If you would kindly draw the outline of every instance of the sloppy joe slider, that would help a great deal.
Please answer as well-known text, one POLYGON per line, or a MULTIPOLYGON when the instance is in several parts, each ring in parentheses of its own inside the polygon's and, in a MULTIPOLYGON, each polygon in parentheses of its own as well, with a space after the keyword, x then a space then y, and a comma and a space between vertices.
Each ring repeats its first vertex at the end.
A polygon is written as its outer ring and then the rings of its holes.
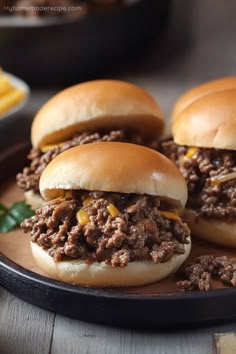
POLYGON ((40 191, 46 202, 42 207, 36 210, 36 215, 24 221, 21 226, 25 232, 30 232, 32 251, 38 265, 48 273, 60 280, 76 284, 96 286, 100 287, 140 285, 157 281, 176 271, 188 256, 191 248, 190 233, 189 229, 179 216, 179 211, 184 207, 187 197, 187 187, 184 179, 174 164, 165 157, 152 149, 134 144, 114 142, 102 142, 83 145, 67 150, 51 161, 45 169, 40 179, 40 191))
POLYGON ((189 195, 185 213, 186 219, 193 233, 199 237, 212 242, 227 246, 236 246, 236 77, 228 77, 201 85, 191 90, 181 97, 174 107, 172 123, 173 140, 162 143, 163 153, 176 163, 187 182, 189 195))
POLYGON ((22 172, 17 175, 17 183, 25 192, 26 201, 35 209, 42 204, 42 200, 39 194, 39 179, 44 169, 50 161, 63 151, 75 146, 95 142, 108 141, 121 141, 139 144, 154 148, 156 148, 158 139, 162 132, 164 124, 163 115, 159 106, 151 96, 144 90, 132 84, 125 82, 113 80, 97 80, 83 83, 70 87, 62 91, 49 100, 39 111, 34 118, 31 131, 31 139, 33 147, 28 156, 30 162, 30 166, 24 168, 22 172))

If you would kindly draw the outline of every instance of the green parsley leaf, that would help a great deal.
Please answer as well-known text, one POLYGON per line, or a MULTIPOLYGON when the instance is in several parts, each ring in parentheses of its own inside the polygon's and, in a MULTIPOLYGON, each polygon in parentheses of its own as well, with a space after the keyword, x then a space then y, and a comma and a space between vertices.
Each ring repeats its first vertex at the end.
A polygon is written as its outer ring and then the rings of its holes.
POLYGON ((0 215, 2 211, 7 212, 8 210, 1 202, 0 205, 0 215))
POLYGON ((1 202, 0 205, 0 232, 7 232, 11 230, 15 227, 20 225, 21 222, 30 217, 34 215, 34 213, 31 209, 29 205, 28 205, 23 201, 19 202, 16 202, 12 204, 10 208, 5 207, 1 202))
POLYGON ((20 202, 16 202, 10 207, 9 212, 10 214, 18 223, 19 224, 26 219, 34 215, 34 213, 31 209, 26 203, 22 201, 20 202))
POLYGON ((0 232, 7 232, 11 230, 17 225, 17 221, 10 215, 8 213, 4 213, 0 215, 0 232))

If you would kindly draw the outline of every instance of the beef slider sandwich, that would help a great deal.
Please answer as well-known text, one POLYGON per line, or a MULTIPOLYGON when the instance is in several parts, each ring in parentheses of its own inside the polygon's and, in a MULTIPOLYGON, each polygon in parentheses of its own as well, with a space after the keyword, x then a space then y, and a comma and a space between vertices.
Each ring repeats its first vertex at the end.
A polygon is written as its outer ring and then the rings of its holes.
POLYGON ((30 166, 24 168, 22 173, 17 175, 18 186, 22 188, 25 192, 26 201, 35 208, 39 207, 42 203, 39 193, 39 181, 41 174, 48 163, 60 153, 72 147, 93 142, 108 141, 120 141, 129 142, 156 148, 158 138, 162 132, 164 124, 163 115, 159 106, 149 94, 142 89, 132 84, 120 81, 108 80, 99 80, 84 83, 73 86, 61 92, 48 101, 40 110, 33 121, 31 133, 31 139, 33 147, 28 156, 30 161, 30 166))
POLYGON ((152 149, 133 144, 114 142, 101 142, 78 146, 64 152, 48 164, 40 178, 40 192, 47 202, 40 208, 36 210, 36 215, 23 222, 21 226, 25 232, 30 232, 32 251, 37 264, 48 273, 60 280, 71 283, 102 287, 139 285, 157 281, 176 271, 189 254, 191 245, 189 229, 179 216, 178 211, 184 207, 187 197, 187 188, 184 179, 174 164, 165 157, 152 149))
POLYGON ((227 246, 236 246, 236 122, 236 77, 218 80, 199 86, 188 92, 178 101, 174 109, 172 123, 173 139, 162 144, 164 154, 173 160, 180 169, 187 182, 189 194, 185 216, 193 234, 208 241, 227 246))

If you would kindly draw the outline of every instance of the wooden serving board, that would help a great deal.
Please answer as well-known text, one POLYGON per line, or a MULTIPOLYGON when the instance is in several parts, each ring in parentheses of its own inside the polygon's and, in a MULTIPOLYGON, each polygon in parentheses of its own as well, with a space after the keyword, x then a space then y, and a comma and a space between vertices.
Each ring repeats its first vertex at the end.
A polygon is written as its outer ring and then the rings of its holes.
MULTIPOLYGON (((221 282, 214 282, 212 291, 205 292, 180 292, 175 283, 182 278, 181 271, 162 281, 145 286, 124 288, 102 289, 78 286, 67 284, 51 278, 37 267, 31 254, 30 247, 30 237, 22 232, 19 227, 9 233, 0 233, 0 284, 15 295, 32 304, 54 312, 84 320, 106 324, 137 327, 148 327, 152 326, 169 327, 197 325, 222 320, 236 319, 236 288, 225 288, 221 282)), ((23 200, 23 192, 16 186, 15 176, 26 164, 26 158, 29 147, 28 143, 13 144, 10 147, 0 152, 0 201, 8 206, 17 201, 23 200)), ((235 258, 236 250, 221 248, 193 239, 192 251, 187 263, 192 261, 195 257, 204 254, 211 254, 219 256, 225 255, 231 258, 235 258)))
MULTIPOLYGON (((20 228, 17 228, 9 233, 0 233, 0 252, 11 260, 25 268, 34 272, 48 277, 48 275, 37 266, 32 256, 30 249, 30 238, 29 234, 24 234, 20 228)), ((181 269, 178 273, 168 278, 156 283, 147 286, 126 288, 120 289, 122 292, 129 293, 152 295, 171 293, 177 292, 179 291, 176 285, 177 280, 182 279, 181 269)), ((200 240, 192 239, 192 250, 189 258, 182 268, 188 263, 192 262, 197 256, 204 254, 212 254, 217 256, 221 256, 225 255, 231 258, 236 258, 236 249, 228 249, 215 246, 200 240)), ((1 202, 8 206, 17 201, 24 200, 23 192, 17 187, 14 176, 11 179, 2 183, 0 187, 0 202, 1 202)), ((215 281, 212 288, 222 288, 225 286, 220 282, 215 281)), ((14 154, 14 159, 18 158, 17 154, 14 154)))

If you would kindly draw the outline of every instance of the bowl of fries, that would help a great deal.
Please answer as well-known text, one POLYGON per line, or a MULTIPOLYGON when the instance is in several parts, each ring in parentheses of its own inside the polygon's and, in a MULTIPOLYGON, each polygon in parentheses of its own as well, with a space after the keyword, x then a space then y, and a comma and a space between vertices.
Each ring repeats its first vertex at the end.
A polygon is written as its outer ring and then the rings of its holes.
POLYGON ((0 120, 8 117, 14 114, 20 110, 26 103, 29 96, 30 91, 29 87, 25 82, 11 74, 3 71, 4 70, 0 69, 0 120))

